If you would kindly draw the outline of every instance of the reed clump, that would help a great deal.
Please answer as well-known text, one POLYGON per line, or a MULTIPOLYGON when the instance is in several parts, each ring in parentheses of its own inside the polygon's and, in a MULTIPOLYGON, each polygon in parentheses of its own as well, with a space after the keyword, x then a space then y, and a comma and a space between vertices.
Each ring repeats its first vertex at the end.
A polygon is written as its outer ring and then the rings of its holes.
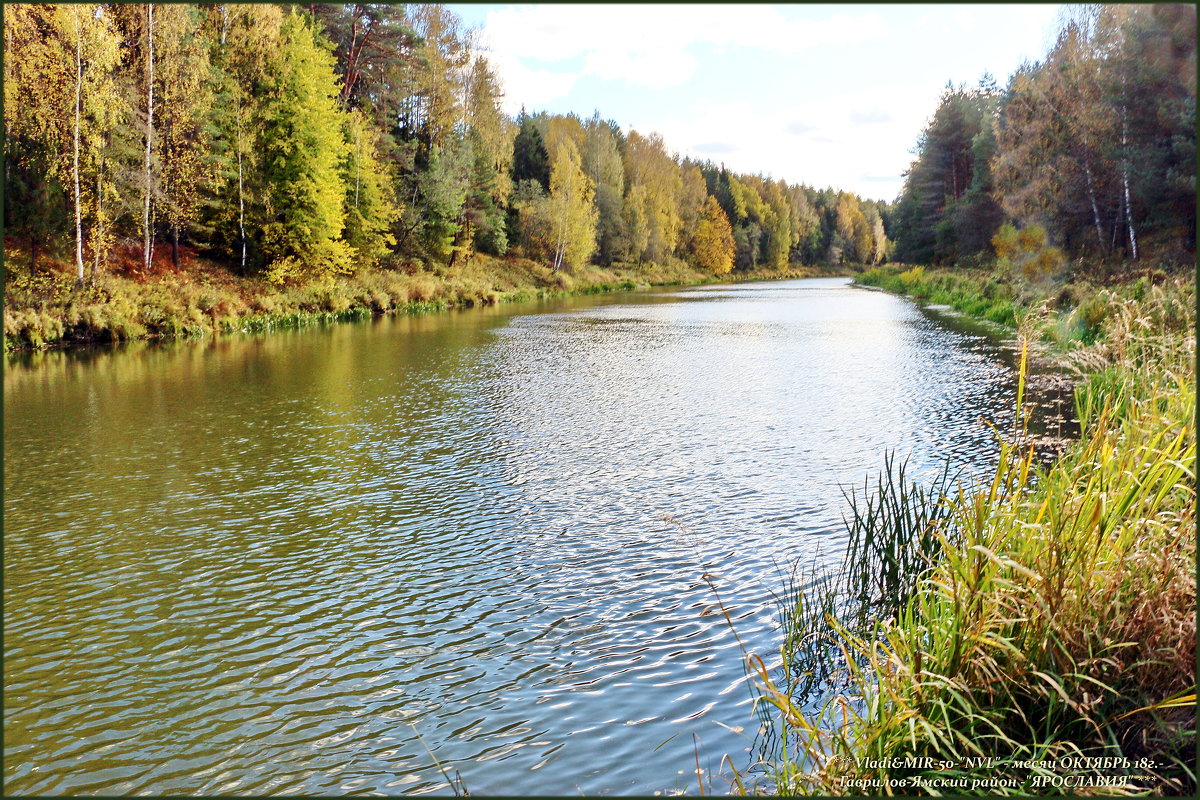
POLYGON ((1187 287, 1156 287, 1139 299, 1109 297, 1101 337, 1067 356, 1086 377, 1075 392, 1082 436, 1054 465, 1043 467, 1015 430, 1002 434, 999 462, 989 482, 967 486, 943 479, 924 492, 909 491, 891 463, 868 501, 851 507, 851 547, 840 575, 802 593, 785 616, 784 675, 773 675, 754 662, 777 732, 758 787, 780 794, 934 794, 1189 793, 1195 791, 1195 318, 1180 297, 1187 287), (816 656, 838 665, 814 697, 810 660, 816 656), (876 554, 913 552, 884 582, 876 554), (890 607, 855 586, 893 592, 890 607), (896 485, 906 487, 906 499, 896 503, 896 485))

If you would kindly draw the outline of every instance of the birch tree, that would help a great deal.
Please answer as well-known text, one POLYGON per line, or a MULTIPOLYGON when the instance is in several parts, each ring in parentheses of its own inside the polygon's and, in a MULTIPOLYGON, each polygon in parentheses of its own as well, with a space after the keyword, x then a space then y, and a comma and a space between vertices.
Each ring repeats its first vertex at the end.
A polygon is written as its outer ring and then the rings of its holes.
POLYGON ((596 209, 594 203, 594 185, 582 169, 580 156, 572 137, 562 137, 553 154, 550 184, 549 211, 554 225, 556 245, 552 264, 553 272, 564 268, 573 269, 585 264, 596 248, 596 209))

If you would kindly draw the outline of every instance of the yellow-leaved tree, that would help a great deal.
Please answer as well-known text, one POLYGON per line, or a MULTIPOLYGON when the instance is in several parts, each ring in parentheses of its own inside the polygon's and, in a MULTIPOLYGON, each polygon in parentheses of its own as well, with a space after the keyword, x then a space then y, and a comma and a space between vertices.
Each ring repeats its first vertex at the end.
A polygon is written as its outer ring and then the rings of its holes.
POLYGON ((693 253, 699 267, 720 274, 729 273, 733 267, 735 250, 735 244, 731 225, 724 211, 714 197, 710 196, 705 201, 693 240, 693 253))
POLYGON ((582 169, 580 155, 573 141, 565 136, 555 149, 552 161, 548 210, 556 245, 552 267, 556 271, 564 267, 573 268, 584 264, 596 249, 596 232, 597 212, 594 202, 594 185, 582 169))

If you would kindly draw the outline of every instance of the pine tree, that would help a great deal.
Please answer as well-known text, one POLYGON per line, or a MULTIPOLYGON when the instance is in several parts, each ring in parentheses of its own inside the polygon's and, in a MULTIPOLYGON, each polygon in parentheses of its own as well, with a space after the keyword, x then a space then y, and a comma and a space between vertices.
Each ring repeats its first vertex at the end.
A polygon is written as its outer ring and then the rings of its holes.
POLYGON ((549 156, 541 134, 534 123, 522 110, 517 122, 518 131, 513 143, 512 172, 512 179, 514 183, 526 180, 536 180, 544 190, 548 190, 550 178, 549 156))

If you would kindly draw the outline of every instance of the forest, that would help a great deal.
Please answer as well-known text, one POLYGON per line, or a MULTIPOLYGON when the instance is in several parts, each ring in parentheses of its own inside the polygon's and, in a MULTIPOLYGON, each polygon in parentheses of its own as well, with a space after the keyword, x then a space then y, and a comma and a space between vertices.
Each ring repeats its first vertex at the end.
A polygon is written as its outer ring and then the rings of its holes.
POLYGON ((1002 91, 990 75, 973 88, 948 86, 918 144, 918 155, 885 230, 896 242, 894 258, 905 263, 980 266, 1015 253, 1028 262, 1033 248, 1041 269, 1060 269, 1067 260, 1076 260, 1085 273, 1106 273, 1118 265, 1139 262, 1188 265, 1195 259, 1195 171, 1196 23, 1193 5, 1076 5, 1063 20, 1051 51, 1040 62, 1022 65, 1002 91), (1018 246, 1015 236, 1026 227, 1033 247, 1018 246))
POLYGON ((241 274, 262 273, 275 283, 412 263, 454 264, 477 253, 526 256, 569 270, 587 262, 603 265, 681 260, 715 273, 825 260, 875 263, 887 258, 886 206, 835 190, 812 188, 678 157, 658 135, 628 131, 598 116, 502 114, 498 80, 458 18, 439 5, 113 5, 13 6, 6 11, 6 228, 25 247, 34 270, 40 253, 72 253, 77 280, 131 261, 150 269, 156 248, 169 247, 175 265, 186 247, 241 274))
MULTIPOLYGON (((4 344, 5 356, 5 794, 30 796, 428 793, 821 796, 873 794, 1195 794, 1196 594, 1196 6, 1183 4, 1062 6, 1039 60, 933 93, 898 196, 887 199, 809 185, 801 175, 746 174, 596 112, 554 115, 509 95, 477 32, 441 4, 12 4, 4 6, 4 344), (642 293, 642 287, 753 280, 773 283, 642 293), (505 303, 510 307, 435 315, 420 312, 505 303), (630 290, 610 300, 567 295, 630 290)), ((961 13, 976 25, 1006 10, 961 13)))
POLYGON ((567 274, 580 268, 677 264, 710 275, 778 270, 795 265, 874 265, 889 261, 954 266, 1019 265, 1031 274, 1120 272, 1125 264, 1190 264, 1195 250, 1195 9, 1186 5, 1073 6, 1044 60, 1022 66, 1002 89, 990 75, 973 88, 948 85, 919 141, 901 195, 888 203, 766 176, 734 173, 719 164, 680 156, 658 134, 627 130, 600 115, 504 114, 503 89, 471 29, 440 5, 225 5, 11 5, 5 8, 5 245, 10 275, 37 275, 52 265, 84 287, 105 273, 144 278, 193 257, 266 286, 303 285, 353 273, 453 271, 480 257, 526 258, 567 274))

